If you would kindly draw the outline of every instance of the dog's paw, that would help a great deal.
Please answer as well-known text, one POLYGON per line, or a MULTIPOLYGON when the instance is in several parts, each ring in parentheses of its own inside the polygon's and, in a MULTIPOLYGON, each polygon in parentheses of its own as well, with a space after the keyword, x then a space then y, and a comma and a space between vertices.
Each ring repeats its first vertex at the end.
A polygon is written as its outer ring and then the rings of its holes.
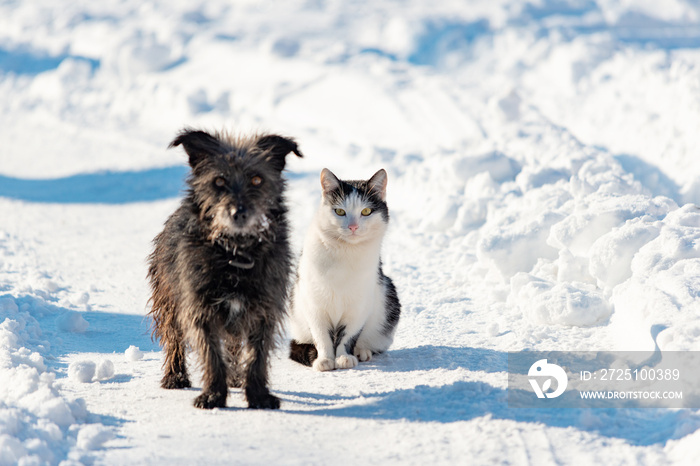
POLYGON ((329 371, 335 369, 335 362, 333 359, 323 358, 317 358, 313 363, 313 368, 318 371, 329 371))
POLYGON ((355 356, 351 355, 342 355, 337 357, 335 363, 336 361, 336 367, 340 369, 347 369, 355 367, 358 365, 358 360, 355 356))
POLYGON ((175 389, 188 388, 192 386, 187 376, 181 373, 175 374, 167 374, 162 378, 161 383, 161 387, 165 389, 175 389))
POLYGON ((358 348, 356 347, 354 351, 355 356, 357 357, 360 362, 366 362, 372 359, 372 351, 367 349, 362 348, 358 348))
POLYGON ((222 408, 226 406, 226 393, 203 393, 194 399, 194 406, 198 408, 205 409, 222 408))
POLYGON ((273 395, 268 393, 268 394, 262 396, 258 396, 254 398, 248 400, 248 405, 249 409, 280 409, 280 399, 273 395))

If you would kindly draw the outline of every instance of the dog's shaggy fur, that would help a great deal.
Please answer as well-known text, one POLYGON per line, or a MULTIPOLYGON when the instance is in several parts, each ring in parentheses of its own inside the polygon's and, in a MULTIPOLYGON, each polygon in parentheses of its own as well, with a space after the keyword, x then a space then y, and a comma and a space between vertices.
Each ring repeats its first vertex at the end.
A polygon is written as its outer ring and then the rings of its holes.
POLYGON ((169 147, 182 145, 188 155, 192 172, 188 180, 189 189, 179 208, 168 219, 163 230, 154 240, 155 249, 149 257, 149 277, 152 293, 150 313, 154 322, 154 335, 165 349, 164 375, 160 386, 169 389, 189 387, 190 382, 186 365, 186 345, 191 346, 198 354, 203 367, 203 388, 193 405, 206 409, 225 406, 229 387, 243 387, 249 408, 279 408, 279 399, 270 393, 267 386, 268 355, 274 347, 285 311, 291 263, 282 172, 289 152, 302 156, 293 140, 275 135, 236 138, 226 134, 209 134, 203 131, 183 130, 169 147))

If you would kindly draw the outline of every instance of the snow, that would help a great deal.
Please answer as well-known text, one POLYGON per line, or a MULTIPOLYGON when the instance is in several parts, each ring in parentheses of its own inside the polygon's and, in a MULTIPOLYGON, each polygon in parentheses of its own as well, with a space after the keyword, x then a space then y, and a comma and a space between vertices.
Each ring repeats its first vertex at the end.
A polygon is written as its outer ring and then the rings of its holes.
POLYGON ((72 311, 68 311, 59 316, 56 320, 57 325, 59 329, 65 332, 83 333, 88 330, 89 324, 83 317, 80 313, 72 311))
POLYGON ((506 405, 508 350, 700 350, 700 83, 700 6, 694 1, 555 0, 446 2, 392 1, 150 1, 0 2, 0 346, 0 464, 121 464, 340 463, 692 464, 700 453, 698 410, 631 409, 513 410, 506 405), (227 409, 204 412, 190 405, 201 385, 196 368, 191 390, 160 390, 162 355, 150 336, 145 262, 153 239, 178 203, 187 169, 182 152, 165 148, 183 126, 241 131, 272 131, 295 137, 306 158, 288 161, 288 198, 296 253, 320 196, 319 171, 325 166, 343 178, 358 179, 386 168, 391 222, 383 252, 384 270, 395 282, 404 308, 391 351, 351 370, 319 374, 288 361, 282 347, 272 357, 271 387, 283 401, 280 412, 247 411, 241 390, 231 390, 227 409))
POLYGON ((96 369, 96 364, 91 361, 77 361, 70 364, 68 368, 68 377, 82 383, 86 383, 91 382, 95 375, 96 369))
POLYGON ((106 442, 114 438, 114 434, 112 430, 100 424, 88 424, 79 431, 77 438, 77 448, 84 450, 94 450, 100 448, 106 442))
POLYGON ((106 359, 99 362, 96 367, 96 372, 95 376, 97 380, 108 380, 114 376, 114 365, 110 359, 106 359))
POLYGON ((143 359, 144 355, 144 353, 137 347, 133 345, 130 345, 125 352, 125 355, 128 360, 133 361, 137 361, 143 359))

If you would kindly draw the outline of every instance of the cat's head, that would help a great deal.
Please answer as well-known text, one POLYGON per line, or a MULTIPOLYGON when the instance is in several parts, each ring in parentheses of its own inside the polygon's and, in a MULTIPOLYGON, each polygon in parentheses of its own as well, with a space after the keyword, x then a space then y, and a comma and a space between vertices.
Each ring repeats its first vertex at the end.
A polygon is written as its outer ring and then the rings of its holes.
POLYGON ((331 238, 353 244, 357 244, 372 239, 380 239, 386 230, 389 218, 388 208, 385 200, 386 196, 387 174, 385 170, 381 169, 368 180, 348 181, 340 180, 329 170, 324 168, 321 173, 321 184, 323 189, 320 220, 321 228, 326 235, 331 238))

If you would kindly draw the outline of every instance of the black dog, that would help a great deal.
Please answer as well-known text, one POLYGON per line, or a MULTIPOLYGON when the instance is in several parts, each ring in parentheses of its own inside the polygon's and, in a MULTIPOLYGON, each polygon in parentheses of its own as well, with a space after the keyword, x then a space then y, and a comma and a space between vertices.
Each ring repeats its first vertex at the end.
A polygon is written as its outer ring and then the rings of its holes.
POLYGON ((154 240, 155 248, 149 259, 149 277, 152 290, 152 315, 154 322, 154 334, 165 348, 164 376, 161 385, 168 389, 190 387, 185 352, 187 343, 199 354, 203 367, 203 391, 193 402, 196 407, 207 409, 225 406, 229 387, 244 387, 249 408, 279 409, 279 399, 270 393, 267 387, 268 355, 275 345, 285 310, 291 263, 284 195, 285 182, 282 176, 286 155, 291 152, 302 156, 293 140, 275 135, 236 138, 225 134, 211 135, 203 131, 183 130, 169 147, 183 145, 193 172, 187 181, 189 189, 179 208, 168 219, 163 230, 154 240))

